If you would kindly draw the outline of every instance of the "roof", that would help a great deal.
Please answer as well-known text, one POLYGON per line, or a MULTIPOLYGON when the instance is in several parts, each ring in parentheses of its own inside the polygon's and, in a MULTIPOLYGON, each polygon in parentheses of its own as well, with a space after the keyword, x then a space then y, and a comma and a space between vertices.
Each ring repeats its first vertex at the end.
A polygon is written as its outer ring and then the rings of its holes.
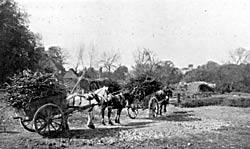
POLYGON ((187 84, 187 92, 197 93, 198 92, 206 92, 213 91, 214 87, 215 89, 215 84, 209 83, 202 81, 198 81, 196 82, 192 82, 187 84))
POLYGON ((63 77, 65 79, 73 79, 71 78, 75 79, 78 79, 78 77, 74 70, 73 69, 69 69, 65 74, 63 77))

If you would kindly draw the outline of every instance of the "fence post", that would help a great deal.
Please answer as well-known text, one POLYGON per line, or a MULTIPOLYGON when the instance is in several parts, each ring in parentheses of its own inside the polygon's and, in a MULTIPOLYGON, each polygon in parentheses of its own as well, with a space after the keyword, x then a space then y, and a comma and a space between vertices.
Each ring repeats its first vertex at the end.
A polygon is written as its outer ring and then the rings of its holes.
POLYGON ((180 93, 177 93, 177 103, 179 106, 180 102, 180 97, 181 97, 180 93))

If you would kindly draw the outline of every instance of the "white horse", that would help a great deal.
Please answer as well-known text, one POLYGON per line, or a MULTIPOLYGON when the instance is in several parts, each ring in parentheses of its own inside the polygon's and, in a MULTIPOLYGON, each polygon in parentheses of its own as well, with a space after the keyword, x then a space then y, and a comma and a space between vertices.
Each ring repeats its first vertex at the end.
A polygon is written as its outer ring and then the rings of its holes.
POLYGON ((93 121, 92 123, 93 117, 93 109, 95 105, 99 105, 103 102, 100 101, 107 100, 108 94, 108 87, 105 87, 105 86, 93 92, 88 93, 84 94, 75 93, 68 95, 66 100, 67 100, 68 107, 71 108, 76 109, 76 108, 81 111, 86 110, 88 111, 88 119, 87 126, 92 129, 96 128, 95 127, 93 121))

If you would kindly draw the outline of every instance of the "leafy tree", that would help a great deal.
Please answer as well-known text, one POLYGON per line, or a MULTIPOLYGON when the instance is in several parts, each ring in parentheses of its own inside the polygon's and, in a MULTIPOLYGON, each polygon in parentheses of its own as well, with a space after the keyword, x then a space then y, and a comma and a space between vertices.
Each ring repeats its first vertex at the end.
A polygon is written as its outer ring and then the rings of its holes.
POLYGON ((57 46, 51 46, 53 47, 49 47, 48 52, 48 56, 56 62, 60 64, 61 65, 66 64, 67 55, 66 54, 65 49, 64 51, 61 47, 57 46))
POLYGON ((165 85, 173 84, 177 83, 181 80, 183 76, 180 70, 173 65, 175 64, 171 61, 160 61, 157 65, 154 70, 155 75, 159 80, 160 81, 165 85))
POLYGON ((206 63, 208 64, 204 65, 185 74, 184 79, 187 82, 200 81, 204 81, 214 83, 216 84, 216 90, 223 93, 226 92, 236 91, 237 92, 250 92, 250 86, 249 88, 250 82, 250 75, 249 77, 250 71, 250 64, 245 64, 235 65, 237 64, 211 65, 214 67, 209 67, 211 66, 210 64, 212 63, 206 63))
POLYGON ((47 50, 46 52, 44 47, 39 47, 35 49, 37 50, 35 51, 39 51, 40 55, 39 61, 38 62, 38 66, 37 70, 41 71, 42 72, 48 73, 52 73, 56 75, 57 79, 62 80, 65 72, 65 68, 63 67, 63 63, 60 57, 62 56, 57 56, 58 53, 56 48, 52 50, 51 49, 50 47, 48 51, 47 50))
POLYGON ((128 72, 128 68, 125 66, 120 66, 114 71, 113 76, 115 80, 125 80, 127 76, 126 76, 128 72))
POLYGON ((99 77, 99 75, 98 71, 97 71, 92 67, 88 68, 85 72, 84 77, 89 78, 95 79, 99 77))
POLYGON ((18 7, 17 3, 11 0, 5 0, 0 2, 0 84, 6 81, 8 76, 12 76, 13 74, 21 71, 27 69, 36 70, 37 64, 39 58, 39 54, 35 51, 36 43, 36 37, 28 28, 27 22, 28 24, 27 14, 18 7))

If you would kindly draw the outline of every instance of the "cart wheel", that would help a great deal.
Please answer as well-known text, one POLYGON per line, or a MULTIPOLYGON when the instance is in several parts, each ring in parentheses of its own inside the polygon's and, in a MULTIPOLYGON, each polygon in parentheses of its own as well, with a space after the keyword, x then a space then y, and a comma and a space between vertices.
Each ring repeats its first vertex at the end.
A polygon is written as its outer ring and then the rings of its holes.
POLYGON ((43 136, 48 137, 54 136, 60 132, 64 121, 64 118, 63 113, 60 107, 54 104, 48 104, 41 106, 36 112, 34 116, 34 123, 35 129, 37 133, 43 136))
POLYGON ((138 105, 137 104, 133 104, 127 108, 128 115, 131 119, 135 119, 137 117, 138 113, 138 105))
POLYGON ((26 130, 31 132, 35 132, 35 130, 33 126, 33 121, 32 120, 28 120, 21 118, 19 120, 21 125, 22 125, 25 130, 26 128, 26 130))
POLYGON ((149 117, 156 117, 158 113, 159 109, 159 107, 158 100, 154 97, 150 99, 149 102, 148 108, 149 110, 149 117))

